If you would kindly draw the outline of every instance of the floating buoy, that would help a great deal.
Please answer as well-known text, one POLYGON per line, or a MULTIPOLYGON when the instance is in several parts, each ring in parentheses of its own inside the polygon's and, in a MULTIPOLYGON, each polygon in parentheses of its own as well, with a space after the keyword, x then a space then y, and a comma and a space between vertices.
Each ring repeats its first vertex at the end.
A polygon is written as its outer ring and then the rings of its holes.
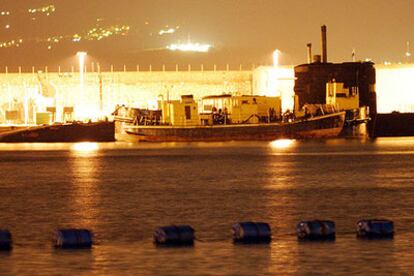
POLYGON ((195 237, 194 230, 191 226, 187 225, 179 225, 177 226, 173 225, 169 226, 160 227, 154 231, 154 240, 155 244, 160 245, 193 245, 195 237))
POLYGON ((55 247, 58 248, 64 248, 64 249, 68 248, 72 249, 85 248, 91 248, 93 241, 92 236, 92 232, 88 230, 84 229, 60 229, 56 231, 55 243, 55 247))
POLYGON ((12 237, 11 233, 7 230, 0 230, 0 250, 4 251, 7 250, 11 250, 12 246, 12 237))
POLYGON ((373 219, 369 219, 371 220, 361 220, 357 222, 357 237, 362 238, 393 238, 394 234, 394 228, 393 221, 387 220, 373 219))
POLYGON ((335 224, 333 221, 323 220, 314 220, 312 221, 302 221, 298 223, 296 228, 297 232, 297 237, 301 240, 335 240, 335 224))
POLYGON ((262 222, 240 222, 232 225, 233 237, 233 241, 237 243, 269 243, 271 240, 271 229, 269 224, 262 222))

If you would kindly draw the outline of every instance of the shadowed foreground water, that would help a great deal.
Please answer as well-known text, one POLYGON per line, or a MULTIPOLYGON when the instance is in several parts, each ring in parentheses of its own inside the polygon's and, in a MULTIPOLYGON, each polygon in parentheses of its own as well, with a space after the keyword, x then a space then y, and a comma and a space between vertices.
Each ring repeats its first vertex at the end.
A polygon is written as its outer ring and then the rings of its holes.
POLYGON ((9 228, 14 236, 15 245, 12 253, 0 253, 0 274, 92 273, 97 274, 239 274, 252 275, 319 272, 356 273, 414 273, 414 179, 414 139, 381 139, 376 141, 332 140, 317 142, 281 141, 270 143, 118 144, 0 144, 0 228, 9 228), (170 224, 191 224, 196 230, 198 240, 193 248, 156 248, 152 243, 152 234, 155 227, 170 224), (235 246, 231 242, 231 224, 246 220, 266 221, 272 226, 273 240, 270 245, 235 246), (299 243, 294 236, 294 226, 300 219, 333 219, 337 225, 337 241, 330 243, 299 243), (54 230, 60 227, 84 227, 94 231, 96 244, 92 250, 62 251, 52 249, 51 240, 54 230), (395 221, 396 235, 394 240, 380 241, 362 241, 355 239, 355 222, 362 218, 387 218, 395 221))

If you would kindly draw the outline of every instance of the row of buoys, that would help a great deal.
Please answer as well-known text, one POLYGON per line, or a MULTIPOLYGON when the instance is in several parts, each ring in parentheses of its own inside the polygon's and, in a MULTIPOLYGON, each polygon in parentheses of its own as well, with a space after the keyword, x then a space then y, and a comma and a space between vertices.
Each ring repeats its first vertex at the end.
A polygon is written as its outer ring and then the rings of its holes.
MULTIPOLYGON (((268 223, 260 222, 240 222, 232 225, 233 239, 233 243, 270 243, 272 238, 271 228, 268 223)), ((300 221, 296 227, 296 234, 299 240, 304 241, 324 241, 335 240, 336 236, 336 231, 335 222, 328 220, 314 220, 310 221, 300 221)), ((178 226, 167 226, 158 228, 154 233, 154 242, 158 245, 192 245, 195 239, 194 230, 190 225, 180 225, 178 226)), ((393 238, 394 232, 394 226, 392 221, 386 220, 371 219, 369 220, 361 220, 357 222, 357 229, 356 233, 358 238, 378 239, 389 238, 393 238)))
MULTIPOLYGON (((334 240, 336 236, 336 231, 335 222, 328 220, 314 220, 312 221, 302 221, 297 224, 296 230, 298 239, 303 240, 334 240)), ((358 238, 393 238, 394 234, 394 225, 393 221, 384 219, 365 219, 357 222, 356 227, 356 234, 358 238)))
MULTIPOLYGON (((233 239, 233 243, 270 243, 272 238, 271 228, 268 223, 260 222, 240 222, 232 225, 233 239)), ((186 246, 190 246, 194 244, 195 236, 195 231, 190 225, 173 225, 160 227, 155 230, 153 236, 155 244, 159 245, 186 246)), ((311 221, 300 221, 296 227, 296 233, 299 240, 335 240, 336 231, 334 222, 327 220, 313 220, 311 221)), ((93 244, 93 236, 91 231, 86 229, 60 229, 55 232, 54 245, 57 248, 68 249, 91 248, 93 244)), ((386 220, 371 219, 369 220, 361 220, 357 222, 357 229, 356 233, 358 238, 393 238, 394 232, 394 225, 392 221, 386 220)), ((10 250, 12 247, 12 234, 7 230, 0 230, 0 250, 10 250)))
MULTIPOLYGON (((334 240, 336 236, 335 222, 327 220, 314 220, 312 221, 302 221, 298 223, 296 228, 298 240, 334 240)), ((358 238, 377 239, 389 238, 393 238, 394 234, 394 225, 393 221, 388 220, 384 219, 365 219, 357 222, 356 227, 356 234, 358 238)))

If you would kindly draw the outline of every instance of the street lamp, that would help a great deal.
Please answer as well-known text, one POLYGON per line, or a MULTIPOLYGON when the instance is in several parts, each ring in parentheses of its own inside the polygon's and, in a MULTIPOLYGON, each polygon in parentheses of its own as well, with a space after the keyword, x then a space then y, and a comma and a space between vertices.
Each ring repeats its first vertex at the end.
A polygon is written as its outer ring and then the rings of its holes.
POLYGON ((273 53, 273 65, 276 69, 279 65, 279 62, 280 50, 276 49, 273 53))
POLYGON ((273 53, 273 65, 270 69, 270 77, 268 96, 274 97, 279 96, 281 96, 278 90, 279 66, 280 52, 281 54, 280 50, 276 49, 273 53))
POLYGON ((77 116, 78 116, 83 120, 85 119, 87 114, 87 110, 88 110, 85 103, 86 97, 85 92, 84 78, 85 72, 85 61, 87 54, 86 52, 77 52, 76 56, 77 56, 79 64, 79 93, 80 93, 76 110, 77 110, 77 116))
POLYGON ((84 82, 85 62, 85 61, 87 54, 86 52, 77 52, 76 56, 77 55, 79 62, 80 82, 82 86, 84 82))

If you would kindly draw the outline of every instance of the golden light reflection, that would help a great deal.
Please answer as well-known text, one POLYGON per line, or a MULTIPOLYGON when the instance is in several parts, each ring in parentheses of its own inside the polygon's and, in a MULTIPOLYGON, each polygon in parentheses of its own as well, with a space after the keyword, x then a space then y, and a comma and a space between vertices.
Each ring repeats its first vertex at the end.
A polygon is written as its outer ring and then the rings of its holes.
POLYGON ((289 139, 278 139, 280 140, 275 140, 270 143, 271 147, 275 149, 286 149, 291 147, 295 144, 295 140, 289 139))
POLYGON ((99 145, 98 143, 88 142, 80 142, 82 143, 77 143, 72 146, 71 149, 72 150, 76 152, 86 153, 91 152, 95 152, 99 150, 99 145))
POLYGON ((74 151, 71 152, 70 165, 72 180, 69 203, 73 208, 70 214, 73 218, 68 221, 76 221, 76 226, 93 230, 96 228, 97 216, 99 215, 100 195, 99 185, 100 159, 92 154, 99 148, 97 143, 77 143, 70 148, 74 151))

